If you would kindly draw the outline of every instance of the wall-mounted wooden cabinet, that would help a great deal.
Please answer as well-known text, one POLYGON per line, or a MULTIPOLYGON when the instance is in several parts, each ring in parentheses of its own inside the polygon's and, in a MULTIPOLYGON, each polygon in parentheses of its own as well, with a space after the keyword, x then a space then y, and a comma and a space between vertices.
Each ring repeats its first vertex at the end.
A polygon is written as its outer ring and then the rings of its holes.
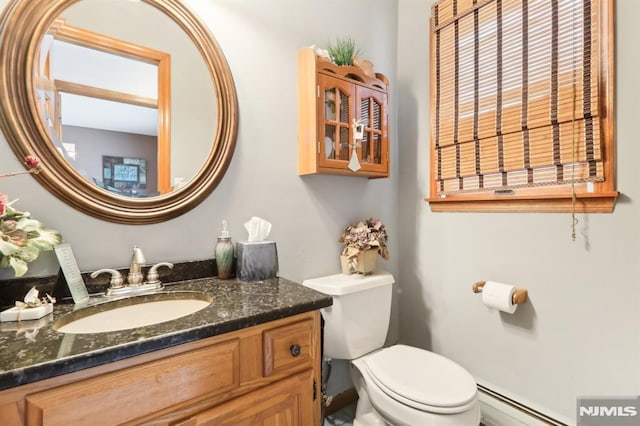
POLYGON ((352 175, 371 177, 389 177, 388 105, 387 100, 388 80, 384 75, 377 73, 373 75, 356 66, 338 66, 323 58, 317 56, 313 48, 307 47, 300 50, 298 56, 298 174, 302 175, 318 173, 352 175), (354 144, 354 121, 360 121, 364 127, 363 137, 354 144), (354 172, 348 166, 355 152, 361 168, 354 172))

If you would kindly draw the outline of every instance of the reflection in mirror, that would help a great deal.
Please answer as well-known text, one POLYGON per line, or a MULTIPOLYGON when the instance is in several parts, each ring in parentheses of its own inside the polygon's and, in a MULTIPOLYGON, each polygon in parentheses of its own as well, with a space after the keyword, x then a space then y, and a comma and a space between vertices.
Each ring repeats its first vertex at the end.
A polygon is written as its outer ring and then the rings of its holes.
POLYGON ((42 158, 43 172, 34 177, 48 190, 73 207, 101 219, 121 223, 153 223, 167 220, 184 213, 202 201, 219 182, 227 168, 234 148, 237 129, 237 101, 232 78, 222 51, 209 31, 181 0, 12 0, 0 20, 0 88, 5 94, 0 100, 0 124, 7 140, 18 158, 33 155, 42 158), (105 123, 119 115, 134 117, 133 110, 146 112, 147 118, 133 118, 134 127, 105 123), (106 106, 131 109, 125 113, 103 110, 106 106), (91 117, 77 117, 73 109, 93 113, 91 117), (143 51, 152 53, 144 59, 143 51))
POLYGON ((120 195, 140 197, 154 196, 170 191, 170 161, 171 145, 168 119, 160 121, 159 117, 170 117, 170 68, 171 58, 169 54, 69 25, 58 18, 44 38, 39 51, 35 79, 36 98, 41 109, 41 116, 58 151, 85 177, 104 189, 120 195), (114 171, 105 167, 113 166, 103 158, 123 154, 140 157, 145 164, 145 172, 142 179, 131 179, 114 182, 111 176, 114 171), (151 179, 147 180, 147 170, 151 179))
MULTIPOLYGON (((143 47, 142 56, 154 53, 167 55, 163 61, 159 56, 158 85, 149 91, 141 91, 138 95, 152 98, 157 94, 162 110, 158 112, 161 119, 158 123, 168 134, 159 133, 159 147, 157 163, 159 170, 159 193, 163 194, 171 190, 175 184, 189 180, 198 171, 211 148, 211 141, 215 138, 216 97, 210 74, 200 54, 187 34, 171 19, 155 8, 145 3, 120 0, 100 1, 83 0, 75 3, 64 10, 60 16, 66 24, 81 28, 106 37, 143 47), (169 140, 175 142, 169 148, 169 140)), ((118 75, 125 75, 132 84, 127 93, 135 93, 136 88, 146 86, 147 75, 140 72, 126 74, 123 68, 118 67, 118 75)), ((105 47, 118 50, 122 47, 104 42, 105 47)), ((130 152, 121 152, 114 155, 135 155, 130 152)))
MULTIPOLYGON (((200 54, 182 28, 166 15, 148 4, 121 0, 95 1, 81 0, 66 8, 51 26, 42 44, 48 46, 50 37, 57 41, 53 48, 64 42, 72 57, 60 55, 58 60, 49 64, 51 74, 63 73, 74 83, 108 90, 109 94, 102 98, 121 104, 125 102, 139 105, 140 110, 156 100, 158 121, 156 131, 158 140, 157 158, 148 158, 150 166, 157 167, 157 190, 137 191, 138 197, 146 193, 150 196, 167 193, 176 185, 188 180, 198 171, 211 148, 211 142, 215 136, 216 97, 210 74, 200 54), (132 101, 125 101, 117 94, 134 96, 132 101), (78 50, 84 51, 83 58, 79 60, 78 50), (181 146, 179 141, 185 139, 189 141, 181 146), (80 62, 82 66, 69 66, 80 62), (171 141, 175 141, 178 145, 172 146, 171 141)), ((99 170, 100 150, 93 145, 91 159, 80 160, 74 166, 82 174, 89 170, 99 170), (93 167, 85 167, 90 160, 93 167)), ((140 155, 130 150, 104 153, 111 155, 140 155)), ((66 139, 63 134, 62 142, 69 143, 66 139)), ((89 180, 98 179, 90 175, 89 180)), ((41 66, 47 67, 44 60, 41 66)))

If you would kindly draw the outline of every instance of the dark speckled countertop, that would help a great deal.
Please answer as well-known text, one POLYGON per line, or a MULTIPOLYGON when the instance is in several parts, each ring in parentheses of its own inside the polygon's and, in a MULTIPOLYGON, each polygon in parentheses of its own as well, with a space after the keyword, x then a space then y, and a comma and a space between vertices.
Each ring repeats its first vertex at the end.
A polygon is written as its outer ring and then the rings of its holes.
POLYGON ((203 292, 213 297, 213 302, 202 310, 181 318, 149 326, 120 331, 89 334, 66 334, 55 331, 51 326, 56 320, 74 310, 74 304, 55 304, 53 313, 39 320, 0 323, 0 390, 9 388, 146 353, 240 329, 332 305, 331 297, 282 278, 276 278, 258 282, 243 282, 210 278, 199 278, 165 285, 164 291, 194 291, 203 292))

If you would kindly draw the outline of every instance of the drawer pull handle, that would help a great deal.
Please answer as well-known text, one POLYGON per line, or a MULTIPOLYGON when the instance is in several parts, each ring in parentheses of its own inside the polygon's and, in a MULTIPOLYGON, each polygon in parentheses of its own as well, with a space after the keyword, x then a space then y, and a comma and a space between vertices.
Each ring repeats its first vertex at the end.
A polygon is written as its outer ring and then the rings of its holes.
POLYGON ((290 352, 293 357, 296 357, 300 355, 301 353, 301 349, 300 345, 296 344, 295 344, 290 347, 290 352))

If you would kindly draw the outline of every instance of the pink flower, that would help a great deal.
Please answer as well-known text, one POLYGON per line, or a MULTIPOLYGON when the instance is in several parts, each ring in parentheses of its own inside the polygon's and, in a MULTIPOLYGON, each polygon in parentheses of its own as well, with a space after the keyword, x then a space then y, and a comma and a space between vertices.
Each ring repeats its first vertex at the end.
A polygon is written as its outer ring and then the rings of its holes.
POLYGON ((38 168, 40 163, 38 158, 34 156, 27 156, 24 161, 25 165, 29 168, 31 169, 38 168))
POLYGON ((0 194, 0 217, 4 216, 6 212, 7 204, 7 200, 5 195, 4 194, 0 194))
POLYGON ((29 169, 25 171, 14 172, 10 173, 0 174, 0 178, 9 177, 24 174, 38 174, 40 171, 40 162, 38 158, 33 156, 28 156, 24 158, 24 163, 29 169))

